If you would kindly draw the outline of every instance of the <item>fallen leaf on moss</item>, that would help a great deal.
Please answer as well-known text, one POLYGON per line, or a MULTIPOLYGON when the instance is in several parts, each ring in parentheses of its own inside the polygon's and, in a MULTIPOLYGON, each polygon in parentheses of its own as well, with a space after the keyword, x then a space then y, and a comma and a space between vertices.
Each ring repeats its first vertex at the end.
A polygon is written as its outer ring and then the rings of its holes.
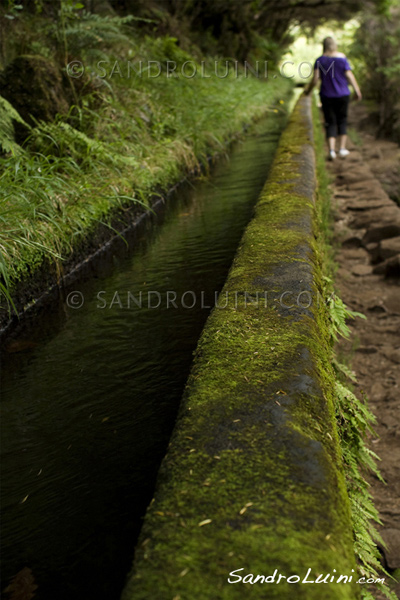
POLYGON ((210 519, 206 519, 202 521, 197 525, 200 527, 211 523, 213 521, 210 519))

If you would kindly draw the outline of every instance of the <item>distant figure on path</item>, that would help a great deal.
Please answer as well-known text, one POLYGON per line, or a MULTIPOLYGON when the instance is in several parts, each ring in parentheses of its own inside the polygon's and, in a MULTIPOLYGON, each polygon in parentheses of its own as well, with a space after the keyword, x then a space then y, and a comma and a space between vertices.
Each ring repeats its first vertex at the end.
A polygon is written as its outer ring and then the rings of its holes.
POLYGON ((362 96, 360 89, 346 57, 343 53, 337 51, 337 45, 333 37, 326 37, 323 41, 323 55, 316 60, 314 66, 314 75, 312 80, 305 92, 307 96, 317 84, 321 80, 320 95, 325 121, 326 134, 329 148, 329 159, 333 161, 336 157, 336 138, 339 134, 339 156, 343 158, 350 154, 346 147, 347 134, 346 134, 348 106, 350 97, 350 91, 348 86, 349 82, 354 89, 357 100, 361 100, 362 96))

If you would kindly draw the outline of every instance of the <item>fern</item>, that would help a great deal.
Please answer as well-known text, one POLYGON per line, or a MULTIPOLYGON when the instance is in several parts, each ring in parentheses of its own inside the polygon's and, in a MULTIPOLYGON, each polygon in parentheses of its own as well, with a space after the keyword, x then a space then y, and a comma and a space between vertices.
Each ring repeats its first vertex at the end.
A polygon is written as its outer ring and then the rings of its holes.
POLYGON ((10 153, 15 154, 19 154, 22 150, 20 146, 15 142, 14 135, 14 122, 20 123, 28 129, 29 127, 19 114, 7 100, 0 96, 0 148, 2 152, 6 154, 10 153))
MULTIPOLYGON (((383 570, 386 576, 390 577, 382 568, 379 551, 376 542, 384 543, 374 524, 381 524, 378 512, 374 505, 367 481, 364 476, 364 472, 372 472, 380 481, 384 482, 377 466, 378 456, 366 445, 365 438, 368 433, 374 434, 373 426, 376 422, 375 417, 368 407, 366 398, 358 399, 346 384, 347 381, 358 382, 355 373, 347 366, 340 363, 334 355, 333 364, 336 375, 335 387, 336 415, 344 465, 348 493, 350 501, 354 536, 354 548, 359 564, 359 570, 362 577, 378 579, 383 570)), ((333 291, 326 301, 329 311, 331 338, 337 342, 339 335, 347 339, 352 332, 346 322, 350 318, 367 318, 363 314, 350 310, 333 291)), ((396 600, 396 595, 392 592, 387 584, 377 584, 378 589, 390 600, 396 600)), ((374 600, 373 593, 362 587, 363 600, 374 600)), ((332 280, 328 277, 324 277, 326 286, 332 287, 332 280)))
POLYGON ((138 167, 138 161, 134 156, 124 155, 114 149, 112 145, 95 138, 90 137, 85 133, 78 130, 60 118, 53 123, 38 123, 28 142, 30 149, 36 149, 46 155, 53 155, 61 157, 65 156, 70 157, 82 164, 94 161, 116 166, 123 164, 133 167, 138 167))
MULTIPOLYGON (((368 483, 362 474, 367 471, 374 473, 379 480, 384 482, 377 466, 378 456, 367 446, 365 439, 367 432, 374 433, 373 426, 376 421, 375 416, 368 408, 366 399, 360 400, 353 393, 339 378, 351 376, 352 381, 356 381, 354 373, 344 365, 335 360, 333 364, 338 378, 335 383, 336 399, 336 413, 346 477, 347 488, 350 500, 354 535, 354 549, 359 562, 359 570, 361 575, 367 578, 380 578, 383 569, 380 560, 380 555, 376 542, 383 544, 382 538, 373 523, 381 524, 378 511, 374 505, 368 483)), ((378 589, 390 600, 396 600, 396 596, 386 584, 377 584, 378 589)), ((373 600, 373 595, 367 590, 363 588, 363 600, 373 600)))
POLYGON ((129 33, 129 25, 137 21, 144 21, 149 22, 149 20, 130 15, 123 17, 112 15, 103 16, 80 9, 84 6, 68 0, 62 0, 57 23, 49 25, 50 36, 54 38, 59 48, 63 48, 64 52, 73 55, 88 59, 98 59, 109 58, 106 52, 107 49, 114 49, 119 46, 125 47, 132 45, 132 39, 129 33))
MULTIPOLYGON (((334 340, 337 341, 339 336, 341 336, 347 339, 351 335, 351 330, 346 321, 349 319, 354 319, 357 317, 366 319, 365 315, 359 312, 350 310, 336 294, 333 291, 329 296, 327 300, 331 324, 331 334, 334 340)), ((329 277, 325 276, 324 279, 326 285, 331 287, 333 282, 329 277)))
MULTIPOLYGON (((365 439, 368 434, 374 434, 373 427, 376 421, 373 413, 369 410, 365 396, 359 400, 351 390, 351 385, 358 382, 355 373, 346 365, 340 362, 333 350, 332 355, 332 363, 335 375, 335 409, 347 487, 351 510, 355 554, 358 560, 360 575, 368 578, 382 578, 382 567, 376 542, 383 543, 375 525, 381 523, 378 512, 374 505, 369 486, 364 475, 367 471, 371 472, 383 482, 377 466, 378 457, 366 444, 365 439)), ((325 141, 318 109, 314 102, 313 111, 318 181, 318 202, 323 270, 325 274, 323 278, 324 295, 328 312, 329 327, 332 346, 339 337, 349 338, 351 331, 348 325, 350 319, 366 317, 360 313, 350 310, 334 291, 333 278, 335 266, 332 248, 332 220, 329 183, 324 156, 325 141)), ((380 592, 390 600, 396 600, 396 596, 386 584, 376 584, 380 592)), ((361 586, 362 600, 374 600, 374 595, 368 586, 361 586)), ((391 577, 385 572, 386 577, 391 577)))

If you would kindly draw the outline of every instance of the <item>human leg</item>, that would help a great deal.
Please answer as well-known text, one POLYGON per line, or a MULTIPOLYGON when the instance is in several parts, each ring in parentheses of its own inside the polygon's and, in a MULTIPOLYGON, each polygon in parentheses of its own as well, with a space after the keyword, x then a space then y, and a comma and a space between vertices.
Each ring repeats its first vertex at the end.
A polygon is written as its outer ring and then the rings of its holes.
POLYGON ((341 136, 340 134, 338 138, 339 144, 340 151, 341 150, 346 148, 347 135, 345 134, 342 134, 341 136))
POLYGON ((332 101, 334 99, 321 96, 321 100, 322 106, 325 122, 325 127, 329 150, 334 150, 336 141, 337 131, 337 124, 336 113, 334 109, 334 105, 332 101))
POLYGON ((333 137, 328 137, 328 146, 330 151, 335 150, 336 142, 336 137, 335 137, 331 136, 333 137))
POLYGON ((347 116, 348 112, 349 96, 343 96, 345 97, 338 98, 335 104, 335 112, 338 126, 339 140, 340 153, 344 156, 348 154, 348 151, 346 150, 347 134, 347 116))

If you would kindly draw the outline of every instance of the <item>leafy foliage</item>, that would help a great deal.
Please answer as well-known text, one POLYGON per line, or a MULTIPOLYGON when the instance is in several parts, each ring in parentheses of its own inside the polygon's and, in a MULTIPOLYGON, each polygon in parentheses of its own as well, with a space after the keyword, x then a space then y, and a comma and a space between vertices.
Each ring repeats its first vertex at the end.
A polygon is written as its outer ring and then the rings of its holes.
MULTIPOLYGON (((367 434, 374 434, 373 425, 376 421, 375 417, 368 407, 366 398, 358 399, 352 391, 348 382, 356 383, 357 379, 353 371, 334 356, 333 365, 336 375, 335 387, 336 413, 348 492, 350 500, 354 534, 354 549, 359 561, 359 572, 367 578, 381 578, 380 572, 384 571, 380 562, 380 555, 376 542, 384 543, 373 523, 381 524, 378 512, 374 505, 364 473, 371 472, 383 482, 376 462, 380 458, 368 447, 367 434)), ((328 297, 327 303, 329 310, 331 336, 336 342, 339 336, 349 338, 351 331, 346 321, 357 317, 366 318, 363 314, 349 310, 340 298, 332 292, 328 297)), ((396 596, 390 590, 387 584, 376 584, 388 599, 395 600, 396 596)), ((373 595, 366 588, 362 592, 364 600, 373 600, 373 595)), ((333 286, 331 278, 325 277, 326 286, 333 286)))
POLYGON ((363 13, 360 26, 357 31, 350 52, 360 74, 361 84, 366 97, 376 101, 378 108, 379 130, 380 134, 393 136, 396 140, 400 141, 400 103, 398 91, 400 87, 400 5, 398 0, 385 0, 385 2, 367 3, 363 13))
POLYGON ((123 17, 107 15, 105 16, 96 14, 83 10, 84 5, 75 3, 70 0, 62 0, 60 5, 59 16, 54 25, 49 24, 49 31, 55 38, 57 47, 63 48, 65 55, 79 56, 85 59, 100 60, 108 58, 107 50, 120 46, 127 47, 132 44, 128 25, 135 21, 141 20, 131 15, 123 17))
MULTIPOLYGON (((351 330, 346 321, 349 319, 353 319, 357 317, 365 319, 367 318, 361 313, 349 310, 347 306, 343 302, 335 293, 331 293, 327 301, 330 312, 331 326, 331 333, 335 341, 337 341, 339 336, 347 338, 351 335, 351 330)), ((325 282, 332 283, 328 277, 325 277, 325 282)))
MULTIPOLYGON (((202 77, 200 72, 193 78, 160 76, 152 78, 132 72, 130 76, 108 75, 102 81, 93 73, 90 61, 87 67, 88 87, 79 90, 79 104, 72 104, 67 114, 58 116, 52 121, 35 121, 23 146, 15 145, 15 155, 0 159, 0 184, 3 194, 0 210, 0 219, 4 225, 0 239, 3 248, 1 260, 4 291, 13 289, 17 282, 33 273, 44 260, 61 270, 62 258, 70 255, 81 241, 99 222, 110 226, 116 210, 133 206, 149 206, 151 196, 164 190, 191 171, 207 165, 209 155, 223 151, 229 139, 238 133, 244 124, 270 110, 277 110, 278 99, 291 88, 290 82, 282 80, 263 82, 253 77, 246 78, 242 72, 224 79, 202 77)), ((111 51, 104 46, 109 66, 135 46, 138 59, 185 60, 192 57, 180 49, 173 38, 134 37, 126 48, 113 44, 111 51)), ((8 127, 8 144, 12 143, 11 131, 8 127)))
POLYGON ((0 152, 18 154, 21 150, 20 146, 15 142, 14 135, 14 123, 19 123, 28 129, 29 127, 18 113, 8 101, 0 96, 0 152))
MULTIPOLYGON (((374 524, 381 524, 378 511, 374 505, 368 484, 363 474, 368 471, 373 473, 382 481, 376 462, 380 458, 367 446, 366 437, 368 433, 374 433, 372 425, 376 422, 374 415, 368 408, 366 399, 359 400, 345 383, 349 374, 352 380, 356 381, 354 373, 350 373, 346 366, 334 360, 334 366, 338 378, 336 382, 336 413, 340 437, 348 491, 350 500, 355 540, 354 541, 355 552, 359 560, 359 572, 367 578, 380 578, 383 570, 380 560, 380 554, 376 544, 377 540, 383 545, 383 541, 374 524)), ((378 589, 382 591, 386 597, 392 600, 396 599, 395 594, 391 592, 387 584, 377 584, 378 589)), ((373 595, 367 590, 363 588, 363 599, 373 599, 373 595)))
MULTIPOLYGON (((157 34, 168 34, 179 38, 180 44, 186 49, 190 49, 190 43, 195 42, 205 53, 235 58, 241 61, 249 58, 252 54, 261 60, 275 60, 292 40, 288 32, 292 24, 300 24, 312 28, 326 20, 327 16, 331 19, 346 20, 362 7, 363 3, 358 0, 343 2, 339 0, 270 0, 245 0, 232 2, 232 0, 172 0, 154 0, 150 2, 143 0, 125 0, 122 6, 124 13, 152 18, 156 23, 157 34)), ((117 0, 111 0, 111 4, 116 11, 121 10, 121 3, 117 0)))

